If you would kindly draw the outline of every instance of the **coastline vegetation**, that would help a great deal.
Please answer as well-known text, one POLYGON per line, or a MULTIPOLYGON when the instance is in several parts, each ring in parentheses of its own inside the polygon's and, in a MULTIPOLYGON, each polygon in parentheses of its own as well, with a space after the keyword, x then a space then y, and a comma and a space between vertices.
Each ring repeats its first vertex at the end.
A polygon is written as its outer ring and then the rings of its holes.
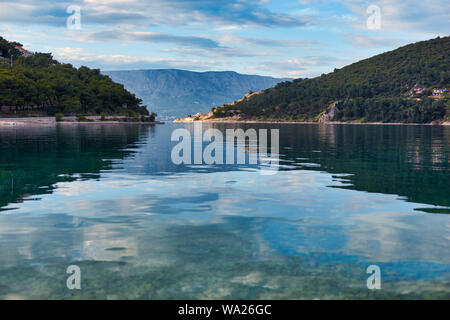
POLYGON ((328 121, 427 123, 441 120, 446 121, 450 112, 450 100, 448 94, 450 83, 450 36, 416 43, 358 62, 328 74, 311 79, 299 79, 283 82, 273 88, 262 91, 257 94, 248 95, 232 104, 227 104, 213 109, 210 118, 233 118, 240 120, 308 121, 316 122, 329 112, 330 106, 334 105, 334 116, 328 121))
POLYGON ((83 66, 77 69, 70 64, 64 64, 54 60, 50 53, 36 53, 25 57, 15 47, 21 44, 14 42, 10 42, 0 37, 0 114, 7 115, 27 115, 53 116, 57 114, 72 115, 122 115, 132 117, 137 117, 143 115, 149 115, 147 108, 142 105, 142 100, 125 89, 123 85, 113 82, 108 76, 102 75, 98 69, 91 69, 83 66))
POLYGON ((75 117, 65 117, 64 114, 60 113, 55 114, 55 121, 58 122, 122 122, 145 123, 156 123, 157 114, 153 112, 149 115, 130 114, 127 116, 111 116, 103 112, 100 117, 96 116, 86 116, 78 113, 75 117))

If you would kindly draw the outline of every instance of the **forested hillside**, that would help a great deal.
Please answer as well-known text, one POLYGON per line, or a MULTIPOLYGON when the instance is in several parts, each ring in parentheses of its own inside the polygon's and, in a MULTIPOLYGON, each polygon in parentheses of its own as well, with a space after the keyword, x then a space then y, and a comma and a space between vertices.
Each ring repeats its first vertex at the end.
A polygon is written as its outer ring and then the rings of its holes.
POLYGON ((291 82, 283 82, 272 88, 231 105, 224 105, 214 110, 213 117, 217 118, 234 116, 241 119, 318 121, 332 107, 334 115, 330 120, 334 121, 389 122, 412 122, 423 123, 443 119, 448 116, 450 106, 447 91, 450 85, 450 36, 416 43, 353 64, 325 75, 311 79, 298 79, 291 82))
POLYGON ((77 69, 69 64, 63 64, 53 59, 51 54, 38 53, 25 57, 16 47, 19 43, 7 41, 0 37, 0 113, 5 114, 21 114, 26 115, 31 114, 54 115, 55 113, 92 115, 104 113, 121 115, 148 114, 146 107, 141 105, 142 101, 133 94, 124 89, 123 85, 115 83, 107 76, 101 74, 100 70, 83 67, 77 69), (11 55, 13 64, 11 68, 11 55))

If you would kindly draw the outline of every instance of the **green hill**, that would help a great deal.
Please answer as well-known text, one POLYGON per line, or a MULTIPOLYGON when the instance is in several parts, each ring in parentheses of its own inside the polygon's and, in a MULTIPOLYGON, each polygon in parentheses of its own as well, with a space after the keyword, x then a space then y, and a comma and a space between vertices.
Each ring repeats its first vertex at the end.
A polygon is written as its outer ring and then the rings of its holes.
POLYGON ((54 113, 96 115, 102 113, 120 115, 148 114, 146 107, 141 105, 142 101, 133 94, 124 89, 123 85, 114 82, 107 76, 101 74, 100 70, 81 67, 77 69, 68 64, 63 64, 53 59, 51 54, 38 53, 25 57, 16 47, 19 43, 8 41, 0 37, 0 115, 15 114, 29 115, 33 114, 48 115, 54 115, 54 113), (13 68, 10 63, 12 55, 13 68))
POLYGON ((242 120, 274 120, 317 121, 326 119, 332 121, 391 122, 408 122, 425 123, 448 118, 450 107, 448 92, 441 94, 432 90, 450 88, 450 36, 416 43, 358 62, 328 74, 312 79, 298 79, 291 82, 283 82, 272 88, 247 97, 230 105, 224 105, 213 110, 213 118, 233 117, 242 120))

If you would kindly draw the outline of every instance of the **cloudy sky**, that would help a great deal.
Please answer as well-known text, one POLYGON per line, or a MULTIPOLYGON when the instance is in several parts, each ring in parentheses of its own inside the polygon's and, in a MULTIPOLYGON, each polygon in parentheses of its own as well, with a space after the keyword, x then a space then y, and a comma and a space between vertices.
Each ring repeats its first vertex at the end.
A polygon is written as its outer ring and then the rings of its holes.
POLYGON ((408 43, 448 35, 450 28, 450 0, 421 1, 403 0, 384 0, 374 1, 352 0, 337 1, 311 0, 75 0, 71 1, 29 0, 0 0, 0 35, 9 40, 20 41, 31 51, 52 52, 58 60, 78 66, 84 65, 107 70, 176 68, 196 71, 231 70, 243 73, 288 77, 312 77, 408 43), (77 7, 81 13, 78 20, 77 7))

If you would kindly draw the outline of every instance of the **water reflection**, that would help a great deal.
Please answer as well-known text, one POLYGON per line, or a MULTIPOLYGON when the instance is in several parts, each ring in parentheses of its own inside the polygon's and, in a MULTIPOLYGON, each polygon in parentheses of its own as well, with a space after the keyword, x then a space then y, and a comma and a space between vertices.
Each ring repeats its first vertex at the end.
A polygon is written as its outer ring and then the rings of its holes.
MULTIPOLYGON (((40 133, 1 131, 0 167, 10 169, 1 179, 3 208, 0 217, 0 297, 113 299, 208 298, 262 299, 267 298, 450 298, 450 216, 445 214, 429 214, 414 209, 434 210, 448 206, 449 137, 447 128, 422 127, 326 126, 270 125, 280 129, 281 171, 275 176, 261 176, 254 166, 174 166, 170 160, 171 147, 170 134, 175 126, 168 125, 159 127, 117 126, 50 128, 40 133), (82 291, 74 293, 65 289, 66 267, 70 264, 79 264, 84 274, 82 291), (383 291, 375 292, 367 291, 365 268, 372 263, 380 265, 383 272, 383 291), (22 183, 15 188, 13 198, 6 176, 20 177, 23 170, 27 172, 22 183), (40 200, 22 202, 27 193, 40 200), (34 171, 42 169, 45 180, 34 171), (28 151, 29 158, 18 156, 28 151), (13 150, 9 156, 3 152, 13 150)), ((221 130, 230 126, 222 124, 211 124, 221 130)))
POLYGON ((124 158, 134 150, 125 148, 134 145, 141 139, 145 139, 155 129, 151 127, 110 125, 68 125, 62 126, 0 127, 0 208, 9 203, 19 202, 32 195, 48 194, 54 190, 54 183, 62 181, 72 181, 78 178, 98 178, 101 170, 105 170, 111 167, 113 160, 124 158))

